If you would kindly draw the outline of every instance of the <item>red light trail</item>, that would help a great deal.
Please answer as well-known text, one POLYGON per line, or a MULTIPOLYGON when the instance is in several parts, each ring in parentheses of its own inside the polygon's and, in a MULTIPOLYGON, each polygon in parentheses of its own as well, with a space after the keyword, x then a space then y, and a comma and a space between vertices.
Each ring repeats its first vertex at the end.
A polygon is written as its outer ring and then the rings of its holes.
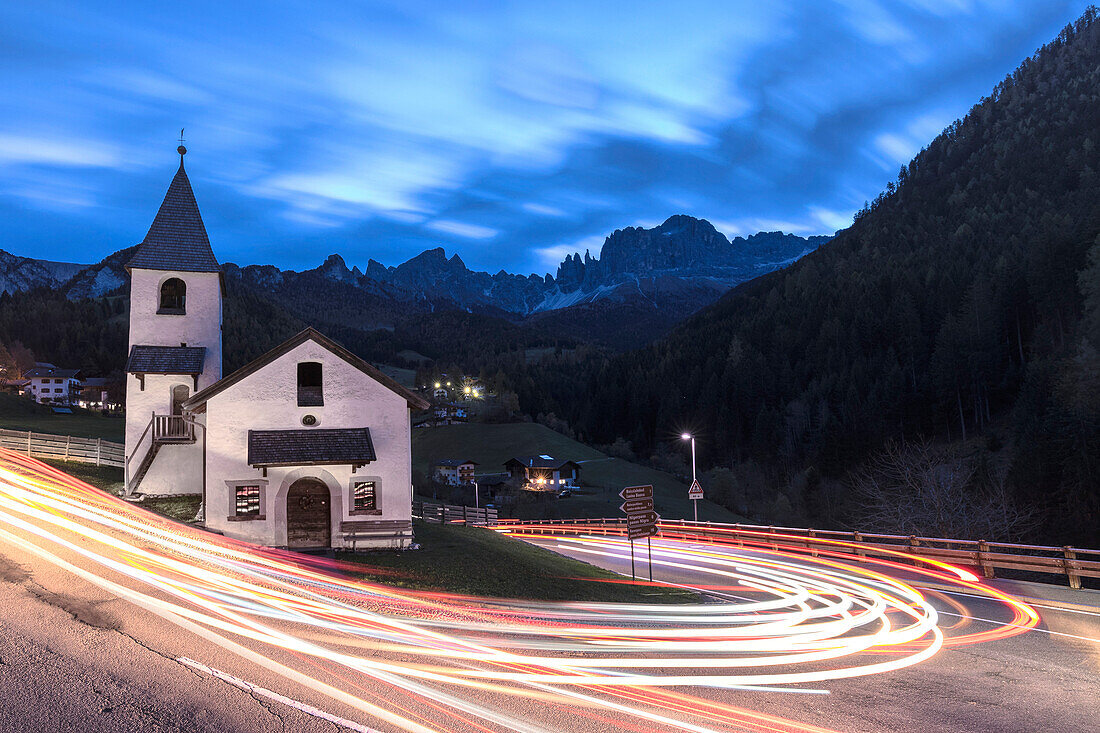
MULTIPOLYGON (((355 579, 340 562, 250 545, 169 521, 94 488, 40 462, 0 450, 0 539, 138 606, 301 687, 358 710, 364 725, 389 730, 554 731, 558 730, 823 731, 827 729, 716 701, 722 689, 826 695, 829 681, 901 671, 930 658, 946 646, 986 642, 1025 632, 1040 621, 1034 609, 982 583, 967 570, 932 561, 920 567, 888 559, 854 558, 840 548, 813 556, 792 546, 775 550, 701 541, 686 529, 653 541, 654 567, 699 581, 683 584, 712 590, 710 602, 670 605, 531 602, 415 592, 355 579), (1006 618, 991 629, 969 632, 967 623, 944 624, 930 596, 895 576, 916 578, 999 602, 1006 618)), ((585 525, 564 525, 556 541, 594 557, 626 557, 626 538, 588 535, 585 525)), ((499 528, 518 538, 526 536, 523 524, 499 528)), ((952 599, 946 604, 961 615, 966 603, 952 599)), ((201 647, 187 661, 202 668, 201 647)))

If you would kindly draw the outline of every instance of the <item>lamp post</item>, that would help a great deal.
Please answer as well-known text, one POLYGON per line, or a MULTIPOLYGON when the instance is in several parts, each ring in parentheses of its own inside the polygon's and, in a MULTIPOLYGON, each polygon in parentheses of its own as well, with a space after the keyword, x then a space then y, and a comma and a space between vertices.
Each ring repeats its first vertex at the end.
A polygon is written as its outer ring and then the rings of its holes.
MULTIPOLYGON (((695 440, 694 436, 686 432, 681 434, 681 440, 690 441, 692 461, 692 484, 694 485, 697 479, 696 472, 696 459, 695 440)), ((697 500, 693 500, 694 521, 698 522, 697 500)))

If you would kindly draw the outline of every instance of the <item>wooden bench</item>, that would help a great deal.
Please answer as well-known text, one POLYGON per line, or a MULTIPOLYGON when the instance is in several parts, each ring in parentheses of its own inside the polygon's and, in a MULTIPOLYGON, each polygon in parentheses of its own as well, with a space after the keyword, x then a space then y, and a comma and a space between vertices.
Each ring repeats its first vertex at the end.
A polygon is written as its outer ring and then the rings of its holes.
POLYGON ((380 538, 393 540, 395 546, 400 546, 401 540, 413 538, 413 533, 411 520, 353 520, 341 522, 341 530, 346 542, 350 542, 352 551, 357 551, 357 542, 362 539, 375 539, 380 538))

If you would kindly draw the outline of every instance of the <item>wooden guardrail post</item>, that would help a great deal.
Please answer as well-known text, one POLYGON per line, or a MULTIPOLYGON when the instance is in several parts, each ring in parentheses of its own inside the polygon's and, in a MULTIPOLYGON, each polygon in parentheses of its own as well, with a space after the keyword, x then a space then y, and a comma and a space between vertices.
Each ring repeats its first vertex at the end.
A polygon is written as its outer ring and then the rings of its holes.
POLYGON ((741 532, 741 528, 740 524, 735 524, 734 527, 735 534, 737 546, 740 548, 744 548, 743 538, 741 532))
POLYGON ((989 544, 984 540, 978 540, 978 550, 976 554, 977 562, 982 571, 984 577, 992 580, 995 576, 995 570, 992 564, 988 562, 985 556, 989 551, 989 544))
POLYGON ((1076 559, 1076 553, 1072 550, 1071 546, 1064 546, 1063 551, 1064 555, 1063 564, 1071 589, 1079 589, 1082 587, 1081 582, 1081 578, 1079 574, 1075 572, 1077 566, 1072 561, 1076 559))
POLYGON ((772 536, 773 538, 770 545, 773 551, 778 551, 778 545, 774 540, 775 530, 775 526, 768 526, 768 534, 772 536))
POLYGON ((919 555, 920 542, 915 535, 910 535, 908 539, 909 541, 909 553, 914 556, 912 562, 915 565, 919 565, 919 561, 915 558, 919 555))
POLYGON ((102 438, 97 438, 96 447, 96 465, 99 466, 101 465, 102 446, 102 438))
POLYGON ((71 436, 66 435, 65 440, 65 449, 64 460, 68 461, 69 459, 71 436))
POLYGON ((812 557, 817 557, 818 553, 816 546, 813 542, 816 536, 816 530, 812 529, 808 529, 806 545, 809 550, 812 557))
POLYGON ((860 532, 857 531, 852 533, 853 535, 853 541, 858 544, 854 551, 858 556, 862 557, 866 557, 865 551, 862 547, 863 538, 860 532))
POLYGON ((30 457, 32 456, 32 432, 28 430, 27 435, 27 456, 30 457))

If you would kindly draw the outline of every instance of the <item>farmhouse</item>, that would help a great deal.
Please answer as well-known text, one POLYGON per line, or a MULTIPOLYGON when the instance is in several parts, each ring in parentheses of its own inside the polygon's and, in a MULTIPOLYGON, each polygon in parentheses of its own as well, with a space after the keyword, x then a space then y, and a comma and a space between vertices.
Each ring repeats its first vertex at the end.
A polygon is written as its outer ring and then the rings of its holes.
POLYGON ((39 362, 24 374, 24 379, 29 382, 29 390, 35 401, 44 404, 70 405, 81 389, 80 370, 58 368, 52 364, 39 362))
POLYGON ((474 461, 461 459, 443 459, 435 462, 433 466, 433 476, 438 482, 454 485, 465 485, 474 482, 474 472, 478 464, 474 461))
POLYGON ((548 455, 541 455, 513 458, 504 463, 506 469, 513 479, 521 480, 524 489, 535 490, 555 490, 568 487, 572 488, 576 486, 579 476, 580 466, 574 461, 557 459, 548 455))
POLYGON ((411 541, 411 457, 410 410, 427 408, 427 402, 311 327, 222 379, 222 277, 182 163, 186 149, 180 146, 181 163, 150 229, 127 268, 131 275, 130 348, 127 366, 126 482, 128 494, 201 494, 204 526, 229 536, 267 545, 295 548, 359 546, 404 546, 411 541))

